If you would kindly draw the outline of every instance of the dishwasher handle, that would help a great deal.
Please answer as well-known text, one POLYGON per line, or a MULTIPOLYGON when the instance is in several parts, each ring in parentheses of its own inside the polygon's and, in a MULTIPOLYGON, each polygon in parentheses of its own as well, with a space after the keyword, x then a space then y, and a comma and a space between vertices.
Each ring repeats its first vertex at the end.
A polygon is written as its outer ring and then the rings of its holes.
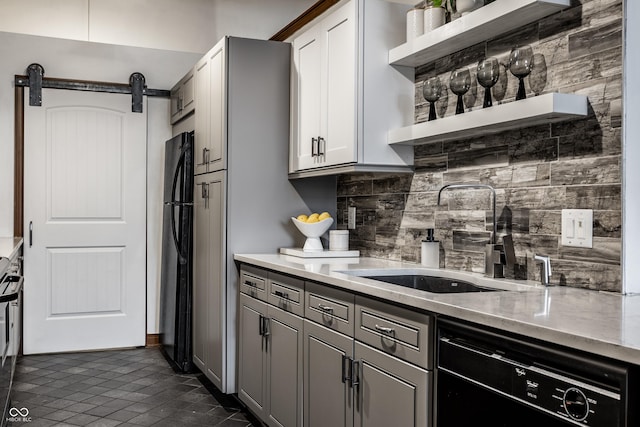
POLYGON ((567 395, 563 393, 578 384, 583 391, 598 397, 603 401, 607 399, 619 402, 621 398, 620 393, 602 388, 592 383, 590 384, 555 371, 548 370, 535 363, 525 363, 514 360, 497 350, 490 350, 467 340, 442 336, 439 340, 438 369, 504 395, 519 398, 522 392, 516 384, 521 383, 528 384, 530 378, 535 378, 535 383, 543 381, 548 384, 553 384, 556 390, 563 390, 562 395, 556 398, 567 400, 567 395))
POLYGON ((509 359, 493 351, 471 344, 464 340, 440 336, 438 365, 440 369, 469 380, 507 391, 511 383, 511 373, 514 368, 527 368, 528 366, 509 359))

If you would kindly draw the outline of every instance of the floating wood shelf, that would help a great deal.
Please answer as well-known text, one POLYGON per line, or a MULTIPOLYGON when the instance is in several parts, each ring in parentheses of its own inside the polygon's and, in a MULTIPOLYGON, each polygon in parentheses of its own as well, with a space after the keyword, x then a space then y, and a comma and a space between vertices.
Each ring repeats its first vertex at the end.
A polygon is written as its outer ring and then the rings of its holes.
MULTIPOLYGON (((492 3, 488 4, 428 33, 418 37, 389 51, 389 64, 416 67, 425 64, 486 40, 490 39, 538 20, 570 6, 570 0, 497 0, 492 3)), ((407 1, 395 0, 403 3, 407 1)), ((416 2, 409 0, 411 4, 416 2)))
POLYGON ((434 121, 425 122, 389 131, 388 136, 389 144, 419 145, 439 141, 457 140, 498 133, 507 130, 533 126, 548 123, 560 122, 587 116, 588 101, 586 96, 571 94, 549 93, 503 104, 487 108, 482 108, 462 114, 438 119, 434 121))

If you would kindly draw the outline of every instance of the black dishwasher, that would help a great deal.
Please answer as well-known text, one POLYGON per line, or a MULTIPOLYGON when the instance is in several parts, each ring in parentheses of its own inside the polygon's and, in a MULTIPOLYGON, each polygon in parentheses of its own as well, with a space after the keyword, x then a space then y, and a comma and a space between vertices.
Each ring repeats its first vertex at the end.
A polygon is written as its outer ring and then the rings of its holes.
POLYGON ((635 367, 543 344, 539 342, 453 321, 439 320, 438 325, 438 350, 436 378, 435 427, 491 426, 496 427, 557 427, 574 425, 597 427, 629 427, 638 425, 636 408, 628 403, 638 398, 635 367))

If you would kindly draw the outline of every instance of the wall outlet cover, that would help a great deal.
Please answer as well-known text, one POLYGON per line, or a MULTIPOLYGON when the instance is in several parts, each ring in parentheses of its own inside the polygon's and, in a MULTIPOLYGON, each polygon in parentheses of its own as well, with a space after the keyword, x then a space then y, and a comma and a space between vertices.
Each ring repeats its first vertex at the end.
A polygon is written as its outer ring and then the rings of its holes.
POLYGON ((565 246, 588 248, 593 248, 593 209, 563 209, 561 216, 562 231, 561 244, 565 246))

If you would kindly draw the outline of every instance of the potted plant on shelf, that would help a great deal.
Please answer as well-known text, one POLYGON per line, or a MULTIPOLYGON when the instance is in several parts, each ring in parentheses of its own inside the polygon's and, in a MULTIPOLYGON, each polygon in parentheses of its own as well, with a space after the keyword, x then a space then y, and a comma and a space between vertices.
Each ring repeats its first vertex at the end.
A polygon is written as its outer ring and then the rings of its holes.
POLYGON ((443 0, 428 0, 425 5, 424 16, 424 33, 426 33, 445 24, 446 20, 446 11, 443 5, 443 0))

